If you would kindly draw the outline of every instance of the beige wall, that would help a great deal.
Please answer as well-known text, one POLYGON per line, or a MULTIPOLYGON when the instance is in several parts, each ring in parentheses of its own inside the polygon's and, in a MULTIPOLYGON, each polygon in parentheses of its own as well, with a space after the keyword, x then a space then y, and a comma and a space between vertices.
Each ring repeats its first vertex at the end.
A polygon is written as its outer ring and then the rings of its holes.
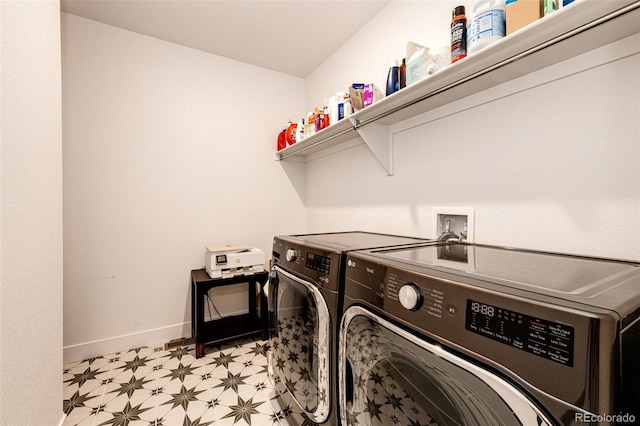
POLYGON ((1 95, 0 119, 1 137, 0 196, 1 202, 0 225, 0 278, 0 425, 57 425, 62 418, 62 180, 60 46, 59 5, 57 1, 24 2, 20 1, 1 1, 0 5, 1 95))
MULTIPOLYGON (((189 270, 204 267, 205 246, 241 242, 261 248, 269 258, 274 233, 302 232, 304 228, 303 177, 295 164, 283 168, 273 157, 280 127, 304 105, 304 80, 263 69, 67 14, 62 14, 64 174, 64 294, 64 334, 65 360, 79 359, 147 344, 155 344, 190 334, 189 270)), ((224 313, 234 312, 239 308, 231 304, 224 313)))
MULTIPOLYGON (((630 38, 458 101, 392 127, 395 161, 395 176, 387 176, 370 152, 362 145, 331 155, 323 155, 307 164, 306 229, 310 232, 355 228, 429 237, 435 237, 434 207, 475 207, 475 242, 640 260, 640 82, 640 39, 637 35, 630 38)), ((401 56, 407 39, 436 48, 446 43, 450 13, 456 2, 392 2, 332 57, 307 78, 307 103, 321 102, 323 94, 331 94, 355 81, 383 84, 389 60, 401 56)))
POLYGON ((204 245, 230 241, 254 244, 269 254, 272 234, 357 229, 434 237, 433 207, 475 207, 477 242, 578 253, 640 259, 640 141, 637 40, 630 40, 533 74, 418 117, 406 126, 394 126, 395 174, 389 178, 361 144, 337 154, 323 153, 307 164, 272 161, 276 134, 284 121, 296 118, 331 94, 356 81, 383 84, 390 59, 403 57, 407 39, 437 48, 447 44, 452 2, 392 2, 304 81, 68 15, 63 14, 63 40, 65 235, 65 353, 72 359, 189 334, 188 269, 201 267, 204 245))

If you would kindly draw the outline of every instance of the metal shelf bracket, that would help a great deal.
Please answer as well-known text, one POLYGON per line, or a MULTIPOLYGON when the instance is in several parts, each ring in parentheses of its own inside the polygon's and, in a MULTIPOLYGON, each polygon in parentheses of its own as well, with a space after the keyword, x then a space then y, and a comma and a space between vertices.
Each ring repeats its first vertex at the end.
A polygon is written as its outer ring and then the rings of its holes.
POLYGON ((378 161, 385 170, 388 176, 392 176, 394 172, 393 145, 393 139, 391 134, 389 125, 381 124, 373 122, 369 123, 365 126, 361 126, 358 119, 349 118, 354 128, 358 133, 361 138, 378 161))

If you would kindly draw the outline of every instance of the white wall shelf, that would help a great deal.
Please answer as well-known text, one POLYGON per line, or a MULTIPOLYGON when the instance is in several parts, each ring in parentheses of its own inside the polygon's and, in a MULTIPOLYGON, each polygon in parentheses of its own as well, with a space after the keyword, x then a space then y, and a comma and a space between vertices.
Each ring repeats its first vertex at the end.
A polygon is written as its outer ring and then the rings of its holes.
POLYGON ((302 158, 359 137, 363 140, 388 174, 393 175, 393 155, 392 136, 389 126, 471 95, 630 36, 640 32, 640 0, 612 0, 604 1, 580 0, 494 43, 478 52, 444 68, 430 76, 375 103, 357 112, 350 117, 276 153, 276 159, 302 158))

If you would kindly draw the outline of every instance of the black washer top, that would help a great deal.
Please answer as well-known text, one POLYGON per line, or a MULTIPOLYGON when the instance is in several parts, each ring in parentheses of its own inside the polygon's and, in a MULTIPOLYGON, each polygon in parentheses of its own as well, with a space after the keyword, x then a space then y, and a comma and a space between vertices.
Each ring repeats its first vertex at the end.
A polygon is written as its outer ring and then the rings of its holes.
POLYGON ((580 294, 594 290, 603 282, 638 269, 639 265, 631 262, 573 256, 486 246, 457 244, 445 244, 413 248, 384 250, 385 256, 420 266, 439 266, 463 271, 469 274, 489 279, 509 282, 519 286, 542 289, 571 294, 580 294))
POLYGON ((369 249, 381 247, 388 247, 424 243, 432 240, 410 237, 358 231, 350 232, 342 232, 315 234, 297 235, 291 236, 303 244, 310 245, 321 246, 340 251, 348 251, 364 249, 369 249))

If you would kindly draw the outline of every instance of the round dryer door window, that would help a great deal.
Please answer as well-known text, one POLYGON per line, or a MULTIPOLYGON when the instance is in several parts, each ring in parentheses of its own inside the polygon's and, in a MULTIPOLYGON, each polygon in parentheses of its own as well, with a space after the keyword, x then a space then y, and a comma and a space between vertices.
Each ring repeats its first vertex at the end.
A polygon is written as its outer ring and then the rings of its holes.
POLYGON ((427 342, 360 307, 351 307, 344 315, 340 337, 340 408, 343 425, 428 425, 432 426, 541 425, 552 425, 528 398, 507 382, 482 368, 427 342))
POLYGON ((317 422, 324 422, 328 416, 330 407, 329 394, 329 351, 330 327, 328 307, 322 295, 315 285, 277 267, 273 268, 278 277, 275 282, 272 277, 272 298, 276 299, 276 323, 270 341, 271 345, 272 371, 278 386, 282 385, 309 418, 317 422))

